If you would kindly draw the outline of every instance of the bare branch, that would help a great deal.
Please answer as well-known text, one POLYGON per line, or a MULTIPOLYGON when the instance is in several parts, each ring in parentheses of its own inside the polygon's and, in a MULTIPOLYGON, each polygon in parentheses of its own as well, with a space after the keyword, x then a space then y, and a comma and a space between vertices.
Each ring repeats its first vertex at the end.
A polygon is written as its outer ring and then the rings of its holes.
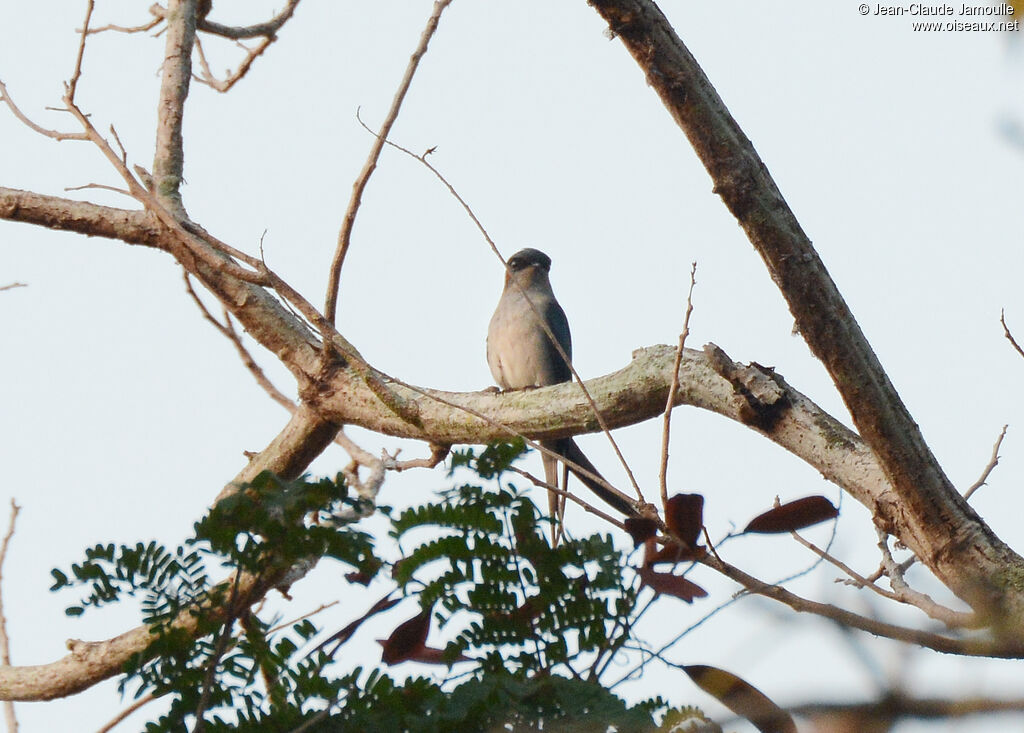
POLYGON ((793 538, 800 544, 809 549, 821 558, 834 566, 847 575, 850 579, 841 579, 837 581, 860 588, 866 588, 887 599, 897 601, 897 596, 893 591, 885 589, 877 585, 874 581, 859 574, 840 560, 803 537, 796 532, 791 532, 793 538))
POLYGON ((894 560, 888 546, 888 535, 883 529, 876 527, 879 540, 878 546, 882 554, 882 566, 897 600, 903 603, 917 607, 930 617, 943 623, 950 628, 979 628, 985 625, 983 617, 976 613, 965 613, 955 611, 935 602, 930 596, 914 589, 906 582, 902 566, 894 560))
MULTIPOLYGON (((343 447, 352 459, 352 464, 342 470, 347 482, 354 488, 361 498, 374 502, 384 480, 385 474, 384 462, 367 451, 351 440, 343 430, 339 430, 334 442, 343 447), (360 466, 370 469, 366 479, 360 479, 357 471, 360 466)), ((354 510, 347 510, 334 518, 343 522, 352 521, 359 518, 354 510)))
POLYGON ((338 237, 337 247, 330 268, 324 311, 325 318, 331 323, 335 323, 341 270, 350 244, 352 231, 364 191, 375 169, 381 152, 391 128, 396 120, 417 68, 437 28, 441 14, 453 0, 435 0, 432 12, 422 33, 418 44, 411 57, 387 115, 376 137, 363 168, 353 185, 353 189, 338 237))
POLYGON ((659 482, 662 505, 667 506, 668 499, 667 478, 671 416, 679 386, 679 377, 678 372, 681 362, 686 340, 689 334, 689 323, 693 308, 692 303, 692 296, 695 285, 695 275, 697 263, 693 262, 691 266, 689 291, 687 297, 683 328, 680 334, 677 348, 672 380, 663 417, 662 446, 659 475, 659 482))
POLYGON ((80 132, 74 133, 68 133, 47 129, 37 124, 25 115, 16 104, 10 94, 2 80, 0 80, 0 99, 2 99, 17 119, 34 131, 39 134, 59 141, 68 140, 87 140, 88 138, 85 134, 80 132))
POLYGON ((163 19, 163 8, 157 5, 150 8, 150 12, 153 13, 153 7, 160 8, 161 13, 145 24, 137 26, 128 27, 111 24, 96 28, 91 28, 87 31, 89 35, 110 31, 125 33, 130 34, 148 31, 157 26, 163 19))
POLYGON ((0 286, 0 291, 10 290, 22 287, 27 287, 27 284, 18 282, 14 282, 6 285, 0 286))
MULTIPOLYGON (((1001 311, 1000 321, 1004 330, 1004 335, 1010 342, 1013 347, 1022 358, 1024 358, 1024 350, 1017 342, 1010 331, 1006 323, 1004 310, 1001 311)), ((0 91, 3 91, 1 87, 0 91)))
POLYGON ((949 628, 977 628, 981 625, 977 614, 957 612, 937 603, 925 594, 913 590, 905 582, 897 564, 893 562, 890 554, 886 568, 900 580, 895 584, 890 580, 893 589, 888 591, 877 585, 873 581, 858 574, 839 560, 793 531, 792 536, 801 544, 848 575, 853 581, 843 581, 859 588, 866 588, 885 598, 917 607, 931 618, 942 622, 949 628))
POLYGON ((991 457, 978 480, 967 489, 964 493, 964 498, 969 499, 981 486, 985 485, 989 476, 998 463, 999 459, 998 452, 1008 429, 1008 425, 1004 425, 993 447, 991 457))
POLYGON ((120 194, 131 197, 131 193, 129 190, 104 184, 92 183, 78 186, 68 186, 63 189, 69 192, 73 191, 88 190, 104 190, 120 194))
POLYGON ((210 69, 203 50, 201 41, 197 36, 196 45, 199 56, 200 63, 203 73, 194 77, 198 81, 214 89, 219 92, 226 93, 240 80, 247 74, 252 65, 270 46, 276 39, 276 35, 262 39, 256 47, 250 49, 240 43, 238 44, 246 53, 246 57, 233 72, 229 72, 227 77, 223 80, 217 79, 210 69))
POLYGON ((300 0, 288 0, 284 9, 275 16, 266 22, 242 27, 232 27, 213 22, 206 18, 199 21, 198 26, 199 30, 230 39, 240 39, 264 36, 272 38, 292 16, 300 0))
POLYGON ((977 637, 957 638, 912 628, 887 623, 856 614, 841 608, 803 598, 779 586, 766 583, 748 574, 712 555, 708 555, 700 562, 740 584, 748 592, 767 597, 782 603, 799 612, 811 613, 834 621, 846 627, 865 631, 876 636, 884 637, 944 653, 971 656, 1014 659, 1024 658, 1024 645, 1017 641, 977 637))
POLYGON ((509 466, 509 470, 522 476, 533 483, 536 487, 542 488, 551 493, 567 499, 577 504, 587 512, 595 515, 607 522, 623 530, 625 525, 622 520, 616 518, 570 492, 557 486, 550 484, 528 472, 515 466, 509 466))
POLYGON ((86 40, 89 32, 89 26, 94 7, 94 0, 87 0, 87 7, 76 58, 74 70, 67 85, 66 94, 70 99, 74 100, 78 82, 81 76, 85 49, 86 40))
POLYGON ((196 28, 196 0, 169 0, 167 15, 167 33, 158 108, 158 121, 156 135, 156 147, 152 169, 154 184, 154 194, 177 214, 183 213, 180 190, 184 167, 183 139, 184 107, 189 91, 191 76, 191 57, 194 45, 196 28))
POLYGON ((397 459, 397 453, 393 456, 387 456, 383 459, 385 467, 389 470, 393 470, 399 472, 415 468, 426 468, 430 469, 434 468, 442 462, 450 454, 451 445, 445 444, 430 444, 430 449, 431 453, 429 457, 399 461, 397 459))
POLYGON ((740 223, 786 300, 802 336, 830 374, 864 440, 875 453, 895 491, 886 501, 900 503, 901 511, 891 529, 954 593, 980 611, 1016 619, 1024 617, 1024 594, 1013 579, 1024 573, 1024 559, 999 539, 967 503, 945 475, 870 346, 850 310, 764 164, 693 57, 653 0, 589 0, 646 74, 646 78, 691 143, 714 182, 716 192, 740 223))
POLYGON ((229 312, 225 308, 224 315, 224 324, 217 320, 209 311, 192 287, 188 273, 184 271, 183 276, 187 293, 199 309, 205 320, 212 324, 217 331, 231 342, 235 348, 245 367, 254 378, 259 386, 276 402, 292 413, 295 409, 295 403, 287 397, 273 384, 245 346, 240 336, 234 328, 229 312))
MULTIPOLYGON (((2 592, 0 592, 0 663, 7 667, 11 667, 10 642, 4 609, 2 592)), ((14 534, 17 517, 21 509, 12 497, 10 501, 11 511, 8 528, 0 546, 0 572, 5 562, 10 542, 14 534)), ((3 704, 5 722, 8 733, 17 733, 19 727, 12 701, 5 700, 3 704)), ((2 591, 2 574, 0 574, 0 591, 2 591)))
POLYGON ((152 694, 147 694, 136 700, 99 729, 95 733, 107 733, 131 715, 142 707, 158 698, 152 694))

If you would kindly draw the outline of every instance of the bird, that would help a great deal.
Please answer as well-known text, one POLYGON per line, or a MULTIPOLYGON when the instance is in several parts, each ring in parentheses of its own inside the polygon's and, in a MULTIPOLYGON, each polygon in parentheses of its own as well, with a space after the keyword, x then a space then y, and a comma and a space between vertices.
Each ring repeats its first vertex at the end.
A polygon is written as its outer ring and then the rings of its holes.
MULTIPOLYGON (((549 277, 551 258, 539 249, 525 248, 508 258, 503 291, 489 324, 486 345, 487 362, 493 377, 503 391, 549 386, 571 380, 572 343, 568 320, 552 289, 549 277), (541 326, 541 318, 548 327, 550 334, 541 326)), ((601 475, 571 437, 540 441, 540 445, 565 460, 568 470, 604 501, 625 515, 635 514, 635 510, 626 498, 602 485, 603 477, 599 481, 578 470, 573 464, 597 476, 601 475)), ((558 459, 545 453, 542 457, 546 483, 558 487, 558 459)), ((549 492, 549 505, 552 517, 559 518, 564 505, 557 493, 549 492)))

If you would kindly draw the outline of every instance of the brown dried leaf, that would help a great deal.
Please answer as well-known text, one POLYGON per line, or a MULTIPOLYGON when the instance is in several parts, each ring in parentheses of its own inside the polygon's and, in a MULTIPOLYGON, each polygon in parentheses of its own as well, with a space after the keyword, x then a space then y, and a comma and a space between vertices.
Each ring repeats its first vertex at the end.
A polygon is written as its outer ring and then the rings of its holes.
POLYGON ((665 508, 665 519, 666 527, 681 540, 691 547, 696 547, 703 524, 702 516, 704 499, 701 494, 678 494, 668 499, 665 508))
POLYGON ((762 733, 797 733, 796 726, 790 715, 757 689, 737 676, 715 667, 704 665, 690 665, 683 668, 687 675, 703 690, 717 699, 733 712, 747 719, 762 733))
POLYGON ((372 580, 373 580, 374 576, 368 573, 358 571, 354 571, 345 574, 344 576, 347 581, 351 583, 356 583, 367 587, 372 580))
POLYGON ((767 533, 782 533, 794 531, 837 517, 839 512, 826 497, 816 495, 802 498, 776 507, 754 518, 745 528, 744 532, 767 533))
POLYGON ((655 550, 657 544, 652 540, 648 540, 645 549, 645 556, 644 565, 651 566, 658 564, 676 564, 682 562, 696 561, 702 559, 708 552, 704 546, 684 547, 675 542, 667 542, 659 549, 655 550))
POLYGON ((691 604, 695 598, 708 596, 707 592, 703 588, 681 576, 674 575, 670 573, 660 573, 645 565, 638 572, 643 584, 661 594, 670 595, 681 599, 691 604))
POLYGON ((387 664, 392 665, 411 659, 425 648, 426 639, 429 632, 432 608, 427 608, 416 616, 399 625, 386 640, 378 640, 382 647, 382 661, 387 664))
POLYGON ((625 529, 634 541, 634 547, 636 547, 642 542, 655 536, 658 528, 658 521, 652 518, 634 517, 625 518, 624 525, 625 529))

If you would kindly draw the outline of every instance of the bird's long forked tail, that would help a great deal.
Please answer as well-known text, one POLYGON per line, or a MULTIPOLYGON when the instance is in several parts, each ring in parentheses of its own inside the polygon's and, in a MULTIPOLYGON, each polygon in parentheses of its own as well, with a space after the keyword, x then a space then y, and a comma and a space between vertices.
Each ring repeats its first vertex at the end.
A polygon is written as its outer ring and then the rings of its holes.
MULTIPOLYGON (((636 509, 628 499, 610 490, 599 481, 591 477, 588 473, 603 479, 602 475, 575 442, 572 437, 549 441, 541 441, 540 445, 565 459, 568 470, 599 498, 620 513, 629 516, 636 515, 636 509)), ((559 486, 557 460, 545 454, 543 460, 545 475, 545 481, 553 486, 559 486)), ((549 492, 549 508, 553 519, 560 525, 561 515, 564 510, 564 498, 555 492, 549 492)), ((553 528, 553 542, 560 535, 559 526, 553 528)), ((565 491, 567 482, 563 481, 561 488, 565 491)))

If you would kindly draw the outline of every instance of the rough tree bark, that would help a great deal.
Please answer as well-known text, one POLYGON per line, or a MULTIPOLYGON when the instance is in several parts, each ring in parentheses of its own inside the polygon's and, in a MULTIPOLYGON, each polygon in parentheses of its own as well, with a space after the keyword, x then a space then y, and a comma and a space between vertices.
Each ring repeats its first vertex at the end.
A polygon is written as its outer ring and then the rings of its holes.
POLYGON ((945 476, 818 255, 754 149, 683 42, 653 0, 588 0, 621 40, 688 139, 713 180, 715 190, 743 228, 787 302, 801 334, 828 371, 851 414, 857 430, 877 457, 894 490, 869 505, 878 523, 908 546, 954 593, 1007 632, 1015 634, 1024 613, 1024 560, 991 531, 945 476))

